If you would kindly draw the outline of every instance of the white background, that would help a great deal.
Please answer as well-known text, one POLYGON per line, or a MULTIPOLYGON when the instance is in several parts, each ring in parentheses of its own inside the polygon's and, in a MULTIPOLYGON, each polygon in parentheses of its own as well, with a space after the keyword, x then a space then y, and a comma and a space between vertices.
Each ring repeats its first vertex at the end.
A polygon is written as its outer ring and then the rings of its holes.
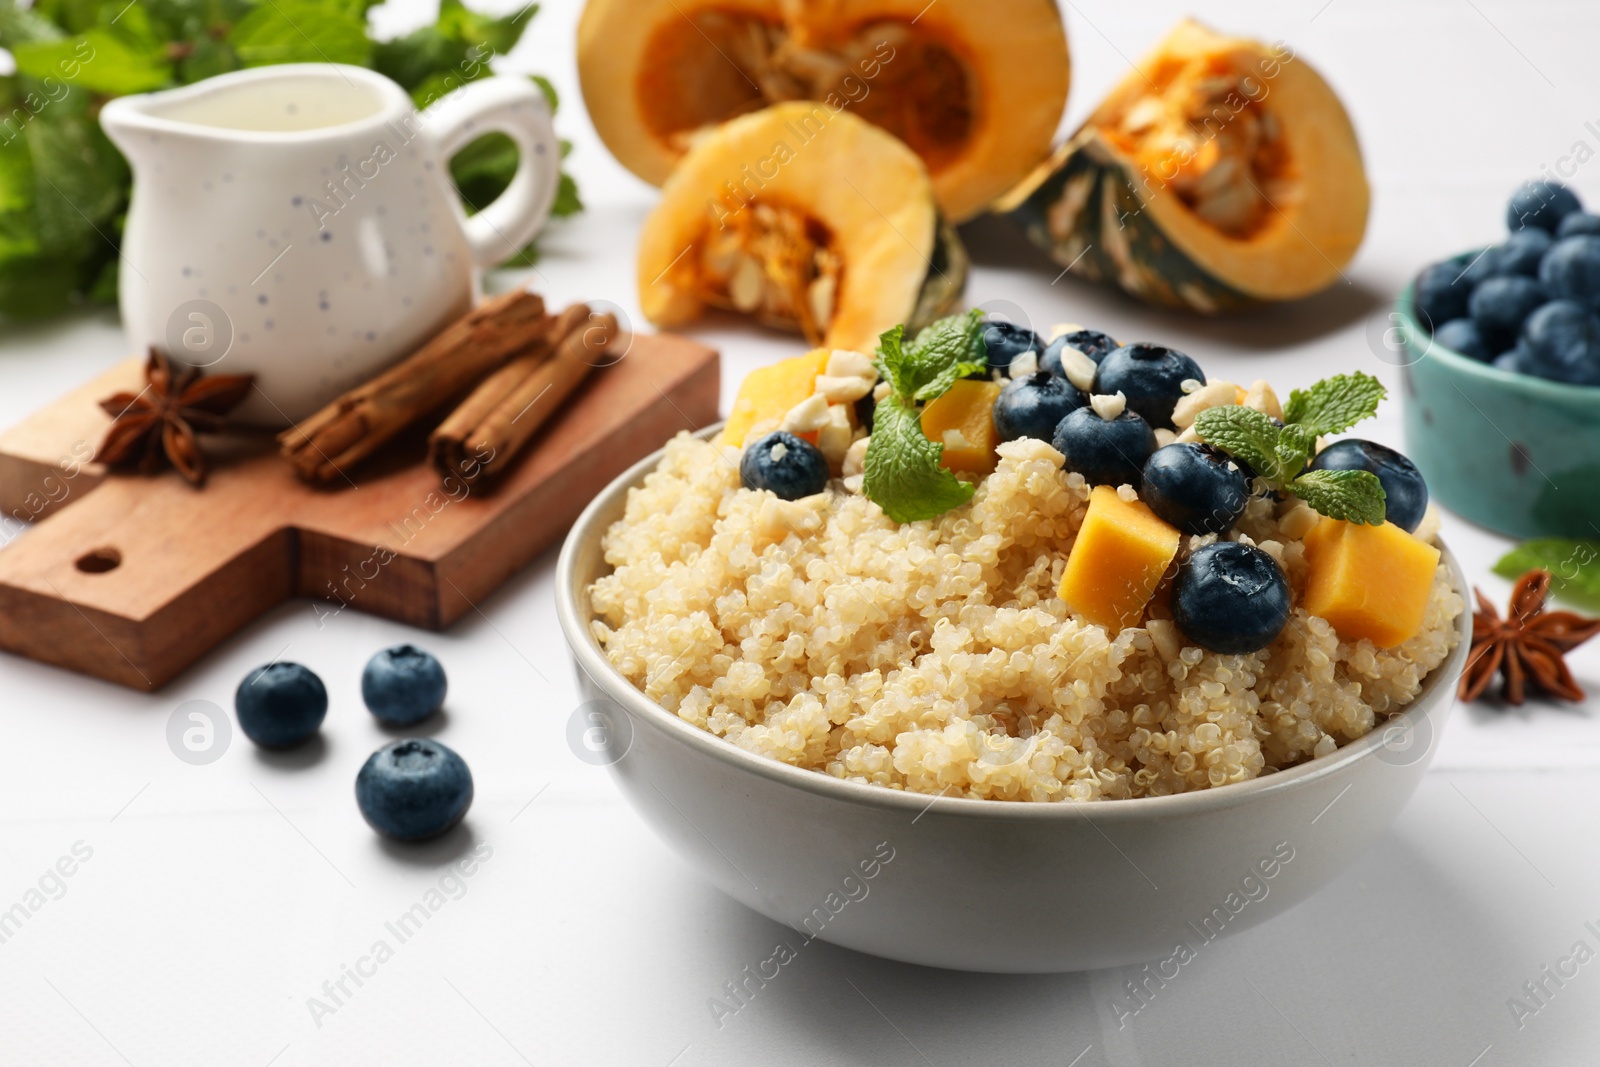
MULTIPOLYGON (((743 966, 767 958, 784 930, 710 890, 647 832, 602 771, 577 760, 564 737, 577 696, 551 604, 553 549, 447 634, 427 634, 348 611, 320 629, 309 603, 293 601, 239 633, 160 693, 146 696, 10 657, 0 659, 0 906, 8 908, 80 840, 94 855, 0 952, 0 1062, 93 1064, 598 1063, 650 1067, 761 1063, 1316 1064, 1594 1064, 1600 961, 1590 962, 1519 1029, 1506 1002, 1581 939, 1600 950, 1600 866, 1594 843, 1600 834, 1600 705, 1457 708, 1426 782, 1394 827, 1343 878, 1282 918, 1211 946, 1119 1030, 1125 973, 996 978, 890 964, 815 943, 720 1029, 706 1005, 743 966), (479 793, 465 828, 433 847, 389 848, 359 820, 351 785, 365 755, 388 739, 359 704, 358 672, 373 650, 414 639, 437 651, 451 676, 448 712, 426 727, 470 761, 479 793), (199 698, 227 707, 244 672, 281 654, 318 670, 333 695, 322 741, 295 755, 265 756, 239 736, 218 763, 190 767, 168 751, 164 726, 177 704, 199 698), (455 899, 318 1026, 306 1002, 367 951, 467 848, 493 849, 455 899)), ((1213 26, 1289 42, 1341 92, 1357 123, 1376 195, 1367 241, 1343 285, 1304 304, 1216 322, 1157 312, 1066 278, 995 225, 971 226, 972 301, 1012 300, 1038 323, 1079 320, 1122 338, 1174 343, 1225 379, 1271 378, 1282 390, 1357 366, 1398 382, 1368 349, 1367 322, 1422 262, 1497 239, 1509 190, 1592 135, 1582 123, 1600 117, 1600 9, 1583 2, 1291 0, 1203 5, 1213 26)), ((544 263, 527 277, 555 303, 603 297, 634 309, 632 249, 653 192, 616 166, 587 125, 572 63, 576 0, 555 0, 539 16, 505 69, 548 71, 565 95, 557 126, 578 144, 572 159, 589 211, 546 235, 544 263)), ((29 327, 0 327, 0 419, 8 423, 126 354, 114 315, 101 311, 29 327)), ((1065 6, 1075 62, 1069 128, 1190 5, 1089 0, 1065 6)), ((725 322, 698 332, 725 350, 724 405, 745 370, 798 349, 795 341, 725 322)), ((1507 543, 1451 517, 1444 529, 1471 576, 1500 601, 1507 586, 1488 571, 1507 543)), ((374 14, 395 31, 426 18, 425 1, 374 14)), ((1580 682, 1600 690, 1600 646, 1572 657, 1580 682)), ((1389 404, 1370 435, 1400 445, 1397 402, 1389 404)), ((993 899, 1021 924, 1048 901, 993 899)), ((1579 172, 1574 185, 1600 205, 1600 168, 1579 172)))

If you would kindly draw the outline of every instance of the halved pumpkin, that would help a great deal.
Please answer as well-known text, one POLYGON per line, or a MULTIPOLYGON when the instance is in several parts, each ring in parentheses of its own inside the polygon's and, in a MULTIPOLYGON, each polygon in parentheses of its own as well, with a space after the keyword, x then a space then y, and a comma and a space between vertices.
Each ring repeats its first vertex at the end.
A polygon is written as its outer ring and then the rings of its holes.
POLYGON ((1288 47, 1223 36, 1185 20, 1108 97, 1052 159, 996 204, 1060 263, 1089 280, 1109 280, 1148 302, 1211 312, 1308 296, 1334 283, 1361 243, 1368 218, 1369 189, 1356 136, 1343 105, 1322 77, 1288 47))
POLYGON ((843 108, 899 136, 921 156, 933 176, 936 198, 947 216, 961 222, 1020 181, 1047 153, 1065 105, 1070 71, 1064 26, 1055 0, 945 0, 588 0, 578 31, 579 70, 583 93, 596 130, 619 161, 647 182, 662 185, 700 130, 774 103, 807 99, 843 108))
POLYGON ((752 315, 769 325, 802 333, 816 346, 873 352, 880 333, 903 321, 912 330, 952 310, 961 295, 969 265, 965 249, 936 208, 928 175, 917 155, 895 137, 846 111, 830 112, 824 104, 792 101, 736 119, 700 137, 669 180, 641 235, 638 262, 639 301, 647 317, 658 326, 673 327, 692 321, 709 305, 752 315))

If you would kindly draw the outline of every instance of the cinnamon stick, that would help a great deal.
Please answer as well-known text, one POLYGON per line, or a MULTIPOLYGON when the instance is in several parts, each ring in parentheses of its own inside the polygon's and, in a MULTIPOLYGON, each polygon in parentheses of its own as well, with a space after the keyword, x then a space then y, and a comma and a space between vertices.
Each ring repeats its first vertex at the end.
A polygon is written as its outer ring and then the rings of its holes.
POLYGON ((499 400, 471 429, 461 434, 458 446, 442 446, 433 454, 442 474, 458 476, 470 483, 492 479, 503 473, 539 429, 603 359, 603 354, 618 337, 617 320, 610 314, 590 315, 586 307, 576 326, 560 340, 550 358, 541 363, 499 400))
POLYGON ((278 436, 281 451, 302 478, 317 482, 330 481, 406 428, 521 351, 545 338, 553 323, 540 296, 520 289, 489 298, 435 336, 413 355, 376 378, 343 395, 324 408, 278 436))
POLYGON ((477 469, 485 457, 475 456, 466 449, 468 438, 501 403, 540 365, 550 358, 558 344, 584 323, 591 313, 587 304, 571 305, 557 315, 546 335, 528 350, 512 359, 490 375, 433 431, 429 438, 429 459, 444 476, 457 475, 471 482, 479 476, 477 469))

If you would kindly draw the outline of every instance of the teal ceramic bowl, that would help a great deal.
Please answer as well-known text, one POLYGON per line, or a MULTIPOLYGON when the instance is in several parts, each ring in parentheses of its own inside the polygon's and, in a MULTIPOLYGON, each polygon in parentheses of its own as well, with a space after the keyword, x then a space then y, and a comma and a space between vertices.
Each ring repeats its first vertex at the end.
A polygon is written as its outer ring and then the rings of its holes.
POLYGON ((1559 536, 1600 538, 1600 387, 1576 386, 1503 371, 1435 344, 1415 317, 1411 287, 1398 300, 1395 319, 1404 373, 1404 417, 1407 453, 1423 473, 1434 500, 1471 521, 1511 537, 1559 536))

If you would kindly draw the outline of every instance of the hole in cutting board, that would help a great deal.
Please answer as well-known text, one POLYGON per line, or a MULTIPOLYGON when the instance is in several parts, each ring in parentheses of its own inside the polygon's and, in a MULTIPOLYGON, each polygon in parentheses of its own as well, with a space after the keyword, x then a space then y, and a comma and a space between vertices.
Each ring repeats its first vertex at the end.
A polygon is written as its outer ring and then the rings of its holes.
POLYGON ((121 562, 120 552, 114 548, 104 547, 92 550, 79 557, 75 562, 75 566, 82 572, 94 574, 109 572, 119 566, 121 562))

